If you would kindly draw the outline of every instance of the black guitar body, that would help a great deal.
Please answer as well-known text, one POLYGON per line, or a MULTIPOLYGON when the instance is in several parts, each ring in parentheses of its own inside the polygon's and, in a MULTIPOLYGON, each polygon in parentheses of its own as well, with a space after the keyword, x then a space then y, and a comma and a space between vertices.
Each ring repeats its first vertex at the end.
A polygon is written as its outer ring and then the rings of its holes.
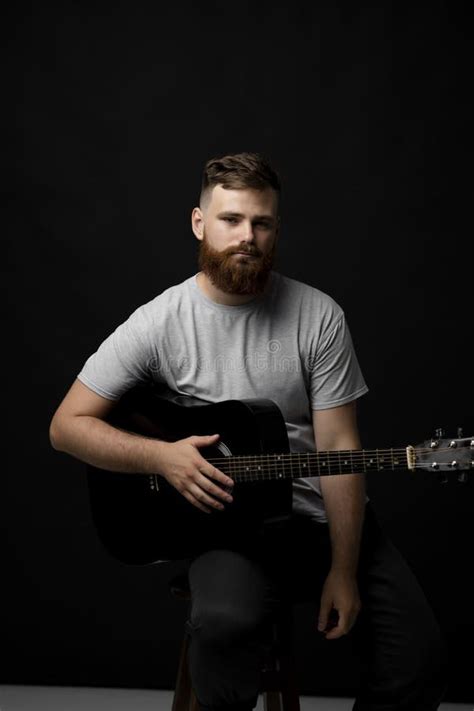
MULTIPOLYGON (((292 479, 235 482, 233 492, 233 503, 224 503, 225 511, 212 510, 209 515, 193 505, 161 476, 149 476, 145 474, 112 472, 88 466, 87 473, 93 521, 102 543, 114 557, 127 564, 144 564, 189 558, 206 550, 223 546, 237 549, 251 545, 257 535, 284 523, 290 517, 292 501, 292 479)), ((220 437, 215 446, 200 448, 200 454, 207 459, 222 459, 222 464, 213 463, 232 478, 232 468, 225 469, 225 458, 241 455, 257 455, 289 452, 289 444, 284 419, 277 405, 269 399, 231 400, 213 403, 152 386, 138 386, 126 393, 115 407, 108 419, 114 426, 127 431, 172 442, 193 435, 207 435, 218 433, 220 437)))

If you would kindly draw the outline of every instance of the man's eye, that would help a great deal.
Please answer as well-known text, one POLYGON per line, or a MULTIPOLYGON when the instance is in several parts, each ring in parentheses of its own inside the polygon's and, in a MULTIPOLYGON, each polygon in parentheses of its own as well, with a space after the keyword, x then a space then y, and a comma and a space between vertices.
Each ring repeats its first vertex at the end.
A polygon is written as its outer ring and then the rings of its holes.
MULTIPOLYGON (((259 222, 253 223, 257 226, 267 230, 271 228, 270 224, 263 222, 257 221, 259 222)), ((222 219, 230 223, 234 224, 238 222, 238 219, 234 217, 223 217, 222 219)))

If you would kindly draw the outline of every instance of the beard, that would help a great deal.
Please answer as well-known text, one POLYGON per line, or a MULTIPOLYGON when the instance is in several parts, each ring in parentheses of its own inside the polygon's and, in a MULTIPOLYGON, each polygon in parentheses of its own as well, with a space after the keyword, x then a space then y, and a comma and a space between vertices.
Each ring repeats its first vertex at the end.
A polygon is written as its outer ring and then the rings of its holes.
POLYGON ((216 288, 226 293, 244 295, 257 295, 263 292, 273 266, 276 249, 276 237, 271 250, 265 255, 254 246, 233 247, 222 251, 215 250, 209 245, 204 231, 199 247, 198 262, 200 270, 204 272, 216 288), (240 251, 256 256, 249 258, 231 256, 240 251))

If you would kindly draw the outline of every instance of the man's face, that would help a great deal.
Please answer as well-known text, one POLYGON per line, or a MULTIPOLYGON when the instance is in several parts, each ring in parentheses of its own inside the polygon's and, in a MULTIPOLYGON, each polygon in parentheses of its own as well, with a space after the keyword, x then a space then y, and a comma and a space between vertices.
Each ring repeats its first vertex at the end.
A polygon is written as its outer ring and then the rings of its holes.
POLYGON ((197 207, 193 212, 193 229, 196 235, 201 241, 198 258, 200 268, 217 288, 229 294, 257 294, 263 291, 273 265, 279 226, 277 193, 270 188, 260 191, 253 189, 228 190, 218 185, 213 188, 209 204, 201 210, 197 207))

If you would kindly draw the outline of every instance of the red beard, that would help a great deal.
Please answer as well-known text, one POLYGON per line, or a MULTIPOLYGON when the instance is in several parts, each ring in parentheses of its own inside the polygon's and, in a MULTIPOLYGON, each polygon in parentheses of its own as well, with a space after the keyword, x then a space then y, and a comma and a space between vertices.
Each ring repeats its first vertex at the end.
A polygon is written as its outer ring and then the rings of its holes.
POLYGON ((215 287, 225 293, 244 295, 256 295, 263 292, 273 265, 276 246, 276 239, 271 251, 264 255, 254 246, 240 247, 233 247, 223 251, 216 251, 209 244, 204 233, 200 245, 198 257, 199 269, 205 273, 215 287), (240 250, 256 256, 248 258, 231 256, 240 250))

